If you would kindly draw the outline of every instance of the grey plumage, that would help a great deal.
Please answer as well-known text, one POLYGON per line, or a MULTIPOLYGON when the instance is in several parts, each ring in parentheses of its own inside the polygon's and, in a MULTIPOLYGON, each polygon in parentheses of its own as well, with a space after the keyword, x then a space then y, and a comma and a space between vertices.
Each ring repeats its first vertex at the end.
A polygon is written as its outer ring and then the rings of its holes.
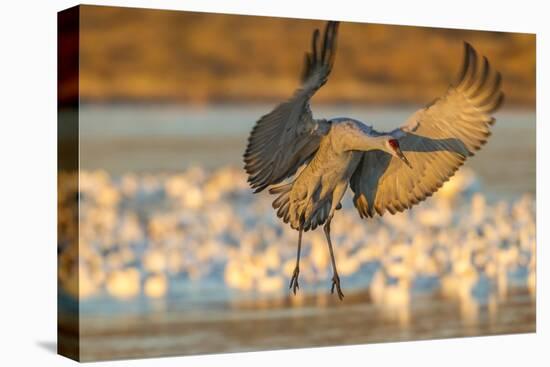
MULTIPOLYGON (((490 135, 490 127, 495 121, 491 114, 499 107, 503 100, 501 89, 501 75, 491 69, 487 57, 480 58, 472 46, 465 42, 463 65, 456 83, 450 86, 444 95, 412 115, 403 126, 389 132, 380 132, 353 118, 313 119, 308 100, 325 84, 334 64, 338 22, 328 22, 320 46, 318 29, 313 32, 311 52, 306 54, 301 86, 288 101, 281 104, 258 121, 251 132, 244 158, 250 185, 258 192, 270 187, 269 193, 278 195, 272 205, 282 220, 301 233, 324 224, 333 263, 333 291, 335 286, 342 297, 330 240, 330 222, 335 211, 341 207, 340 202, 349 184, 354 194, 353 201, 361 217, 371 217, 389 212, 393 214, 403 211, 424 200, 438 190, 474 152, 480 149, 490 135)), ((298 272, 298 260, 291 284, 296 292, 298 272)))

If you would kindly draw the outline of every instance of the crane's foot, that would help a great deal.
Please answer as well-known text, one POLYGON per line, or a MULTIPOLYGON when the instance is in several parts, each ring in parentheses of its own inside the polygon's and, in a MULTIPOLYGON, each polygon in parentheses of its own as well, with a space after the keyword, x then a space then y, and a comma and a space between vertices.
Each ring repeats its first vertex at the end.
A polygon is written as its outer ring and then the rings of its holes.
POLYGON ((289 289, 293 289, 292 290, 295 295, 298 288, 299 289, 298 279, 299 271, 299 267, 296 267, 294 270, 290 283, 289 289))
POLYGON ((341 289, 340 284, 340 280, 338 275, 336 274, 334 274, 332 278, 332 281, 331 294, 334 294, 334 291, 336 287, 337 294, 340 300, 342 301, 344 297, 344 295, 341 289))

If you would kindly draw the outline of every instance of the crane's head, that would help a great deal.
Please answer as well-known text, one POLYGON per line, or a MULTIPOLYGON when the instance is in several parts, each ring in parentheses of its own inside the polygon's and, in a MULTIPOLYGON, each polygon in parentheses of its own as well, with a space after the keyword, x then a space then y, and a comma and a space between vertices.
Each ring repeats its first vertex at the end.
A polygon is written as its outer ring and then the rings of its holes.
POLYGON ((401 150, 398 140, 392 137, 386 141, 387 151, 395 157, 398 158, 405 163, 408 167, 412 169, 412 167, 410 163, 406 157, 401 150))

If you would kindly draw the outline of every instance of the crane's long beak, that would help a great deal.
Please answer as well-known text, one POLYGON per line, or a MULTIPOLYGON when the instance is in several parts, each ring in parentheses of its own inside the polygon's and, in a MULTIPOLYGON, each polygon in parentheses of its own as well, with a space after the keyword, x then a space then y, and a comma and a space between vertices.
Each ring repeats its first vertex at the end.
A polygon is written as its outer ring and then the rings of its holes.
POLYGON ((406 157, 403 153, 400 148, 398 148, 395 150, 397 155, 408 167, 412 169, 412 166, 406 157))

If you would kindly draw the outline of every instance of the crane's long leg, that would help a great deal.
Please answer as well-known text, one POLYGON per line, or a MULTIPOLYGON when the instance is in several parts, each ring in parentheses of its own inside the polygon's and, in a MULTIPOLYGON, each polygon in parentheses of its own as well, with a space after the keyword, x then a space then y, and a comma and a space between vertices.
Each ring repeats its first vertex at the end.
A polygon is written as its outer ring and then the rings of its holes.
POLYGON ((340 286, 340 281, 337 270, 336 265, 333 249, 330 236, 330 225, 332 217, 329 218, 324 226, 324 231, 326 236, 330 254, 332 264, 333 272, 331 292, 333 294, 336 287, 338 298, 343 301, 344 295, 340 286))
POLYGON ((296 294, 296 290, 299 289, 298 279, 299 273, 299 266, 300 256, 302 237, 302 228, 300 228, 299 231, 297 254, 296 264, 290 283, 289 289, 292 289, 294 294, 296 294))

